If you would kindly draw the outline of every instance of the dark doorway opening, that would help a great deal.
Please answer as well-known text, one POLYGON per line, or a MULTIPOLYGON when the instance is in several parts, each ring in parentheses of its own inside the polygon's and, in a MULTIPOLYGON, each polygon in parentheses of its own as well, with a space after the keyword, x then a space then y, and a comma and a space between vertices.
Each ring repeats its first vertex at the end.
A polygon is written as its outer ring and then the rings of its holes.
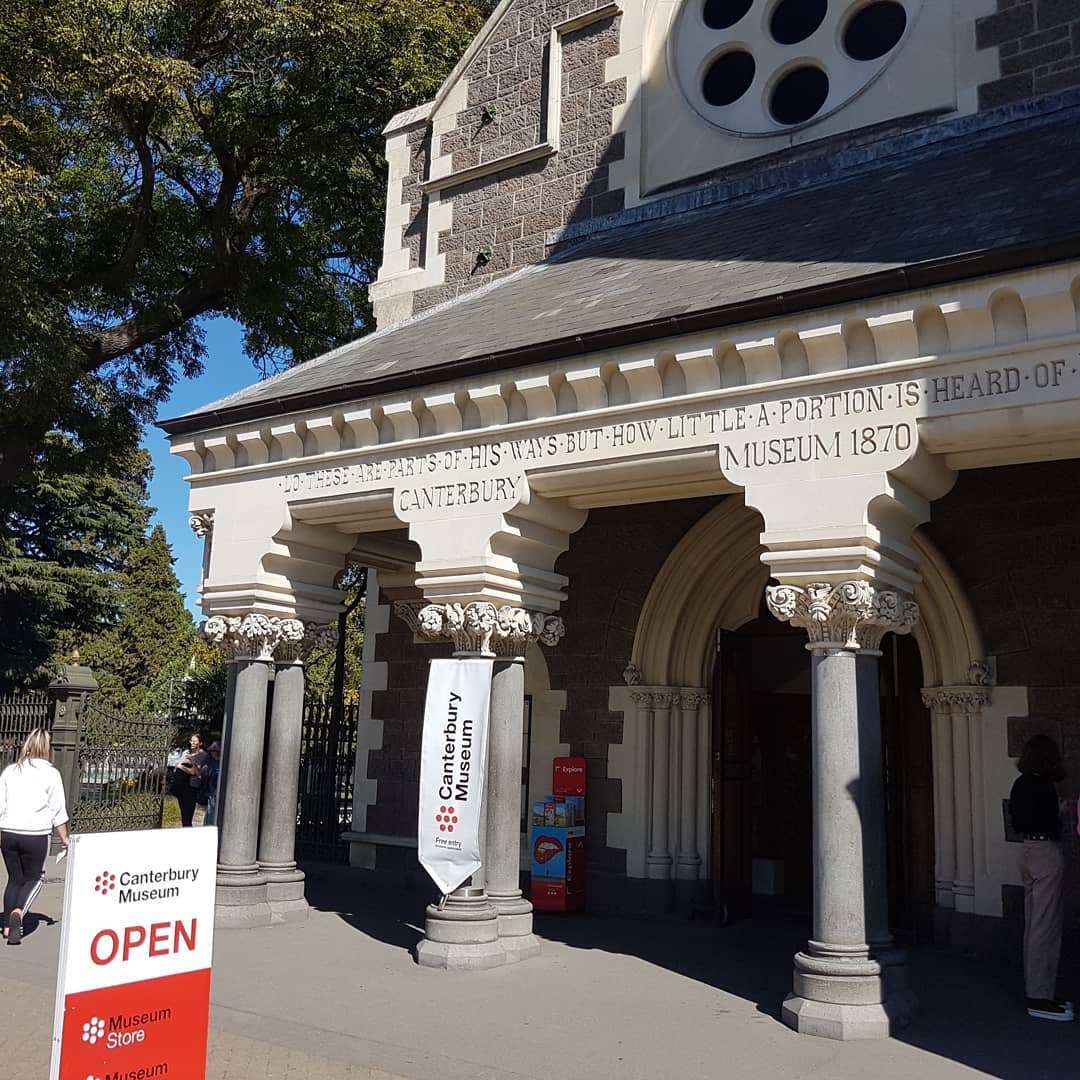
MULTIPOLYGON (((735 632, 719 632, 713 689, 712 866, 714 904, 723 919, 739 919, 767 910, 809 914, 812 902, 811 733, 810 661, 804 633, 765 614, 735 632)), ((880 679, 888 852, 890 925, 897 938, 910 942, 930 941, 932 935, 933 893, 933 816, 930 717, 921 700, 922 672, 917 645, 911 638, 888 635, 883 642, 880 679)))

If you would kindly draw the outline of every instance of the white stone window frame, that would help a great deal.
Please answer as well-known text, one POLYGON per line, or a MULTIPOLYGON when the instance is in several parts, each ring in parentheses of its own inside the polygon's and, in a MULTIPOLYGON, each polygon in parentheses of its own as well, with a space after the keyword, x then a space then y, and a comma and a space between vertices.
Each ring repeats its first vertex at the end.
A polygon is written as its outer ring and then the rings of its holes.
POLYGON ((850 19, 879 0, 849 0, 829 3, 822 24, 802 41, 785 45, 776 41, 770 29, 773 15, 782 0, 755 0, 749 11, 730 27, 717 30, 704 23, 705 0, 684 0, 669 42, 669 62, 690 105, 708 123, 735 134, 752 137, 776 135, 817 124, 845 106, 869 88, 908 45, 923 8, 923 0, 891 0, 905 9, 906 25, 898 42, 877 60, 856 61, 845 53, 842 38, 850 19), (774 88, 790 72, 801 67, 814 67, 825 72, 830 87, 824 104, 807 120, 792 124, 779 123, 771 115, 769 106, 774 88), (719 56, 736 51, 748 52, 755 61, 755 73, 749 88, 730 105, 716 106, 706 102, 702 88, 708 68, 719 56))
POLYGON ((637 199, 732 165, 828 137, 916 116, 929 117, 974 113, 977 109, 977 84, 996 77, 997 60, 974 48, 974 18, 994 9, 994 0, 923 1, 918 15, 882 72, 842 106, 803 123, 754 136, 732 132, 706 120, 688 104, 671 57, 669 42, 675 37, 683 0, 646 0, 640 54, 641 81, 636 89, 640 102, 641 143, 637 189, 637 199))

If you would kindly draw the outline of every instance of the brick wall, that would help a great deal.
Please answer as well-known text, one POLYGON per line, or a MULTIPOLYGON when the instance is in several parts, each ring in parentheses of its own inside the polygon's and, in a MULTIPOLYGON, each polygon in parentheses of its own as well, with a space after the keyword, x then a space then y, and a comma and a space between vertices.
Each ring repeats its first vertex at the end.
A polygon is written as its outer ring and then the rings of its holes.
MULTIPOLYGON (((543 258, 545 230, 623 209, 623 191, 610 191, 608 165, 623 158, 624 140, 612 135, 612 110, 626 100, 625 79, 605 83, 605 62, 619 53, 619 15, 588 25, 563 37, 559 153, 443 190, 440 199, 453 201, 452 226, 439 237, 439 252, 445 256, 445 283, 417 292, 413 310, 417 312, 543 258), (490 257, 478 257, 483 249, 490 249, 490 257)), ((457 114, 455 128, 440 135, 439 153, 451 156, 453 173, 537 146, 544 131, 546 54, 552 25, 596 8, 596 0, 575 0, 571 4, 541 0, 521 0, 507 15, 464 73, 468 87, 467 107, 457 114)), ((411 220, 405 235, 421 233, 426 204, 414 196, 409 199, 411 220)), ((406 188, 418 194, 413 176, 406 188)), ((427 163, 417 154, 417 168, 427 163)))
MULTIPOLYGON (((1052 735, 1063 749, 1069 773, 1058 792, 1075 799, 1080 792, 1080 588, 1080 461, 1063 461, 962 472, 951 494, 933 504, 929 532, 945 553, 968 593, 983 634, 986 654, 996 657, 998 684, 1028 687, 1029 716, 1009 720, 1009 756, 1018 756, 1025 741, 1036 732, 1052 735)), ((1070 926, 1080 930, 1080 844, 1074 834, 1066 835, 1070 926)))
POLYGON ((997 12, 976 20, 976 48, 981 49, 997 49, 1000 63, 1000 79, 979 86, 979 108, 986 109, 1080 85, 1080 4, 1075 0, 997 0, 997 12))

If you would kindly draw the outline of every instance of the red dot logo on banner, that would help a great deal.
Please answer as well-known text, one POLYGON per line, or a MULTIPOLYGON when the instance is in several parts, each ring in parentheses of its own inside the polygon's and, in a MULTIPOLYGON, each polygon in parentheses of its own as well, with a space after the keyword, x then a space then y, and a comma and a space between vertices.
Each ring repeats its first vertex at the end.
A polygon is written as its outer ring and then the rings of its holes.
POLYGON ((439 808, 440 812, 435 815, 435 820, 439 825, 440 831, 447 832, 453 832, 458 820, 453 806, 446 806, 444 805, 439 808))
POLYGON ((95 877, 95 891, 99 893, 106 894, 110 891, 114 890, 116 886, 116 875, 106 871, 95 877))
POLYGON ((98 1040, 104 1037, 105 1029, 104 1021, 93 1015, 88 1022, 83 1024, 82 1040, 93 1046, 98 1040))

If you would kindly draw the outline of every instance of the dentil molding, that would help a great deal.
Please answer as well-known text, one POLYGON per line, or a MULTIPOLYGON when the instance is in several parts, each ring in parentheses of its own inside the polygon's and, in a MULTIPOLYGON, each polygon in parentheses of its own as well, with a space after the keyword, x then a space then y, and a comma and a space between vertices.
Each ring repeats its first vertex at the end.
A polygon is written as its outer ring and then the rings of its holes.
POLYGON ((304 662, 314 647, 331 645, 336 639, 337 630, 335 625, 321 625, 296 619, 281 618, 251 613, 243 616, 213 616, 202 624, 201 631, 205 641, 221 649, 231 659, 246 658, 283 663, 304 662))
POLYGON ((826 644, 849 649, 877 650, 885 633, 909 634, 919 618, 918 605, 907 596, 891 591, 879 590, 866 581, 849 581, 837 584, 813 583, 803 588, 786 585, 766 587, 766 599, 769 610, 778 619, 805 630, 812 644, 826 644))

